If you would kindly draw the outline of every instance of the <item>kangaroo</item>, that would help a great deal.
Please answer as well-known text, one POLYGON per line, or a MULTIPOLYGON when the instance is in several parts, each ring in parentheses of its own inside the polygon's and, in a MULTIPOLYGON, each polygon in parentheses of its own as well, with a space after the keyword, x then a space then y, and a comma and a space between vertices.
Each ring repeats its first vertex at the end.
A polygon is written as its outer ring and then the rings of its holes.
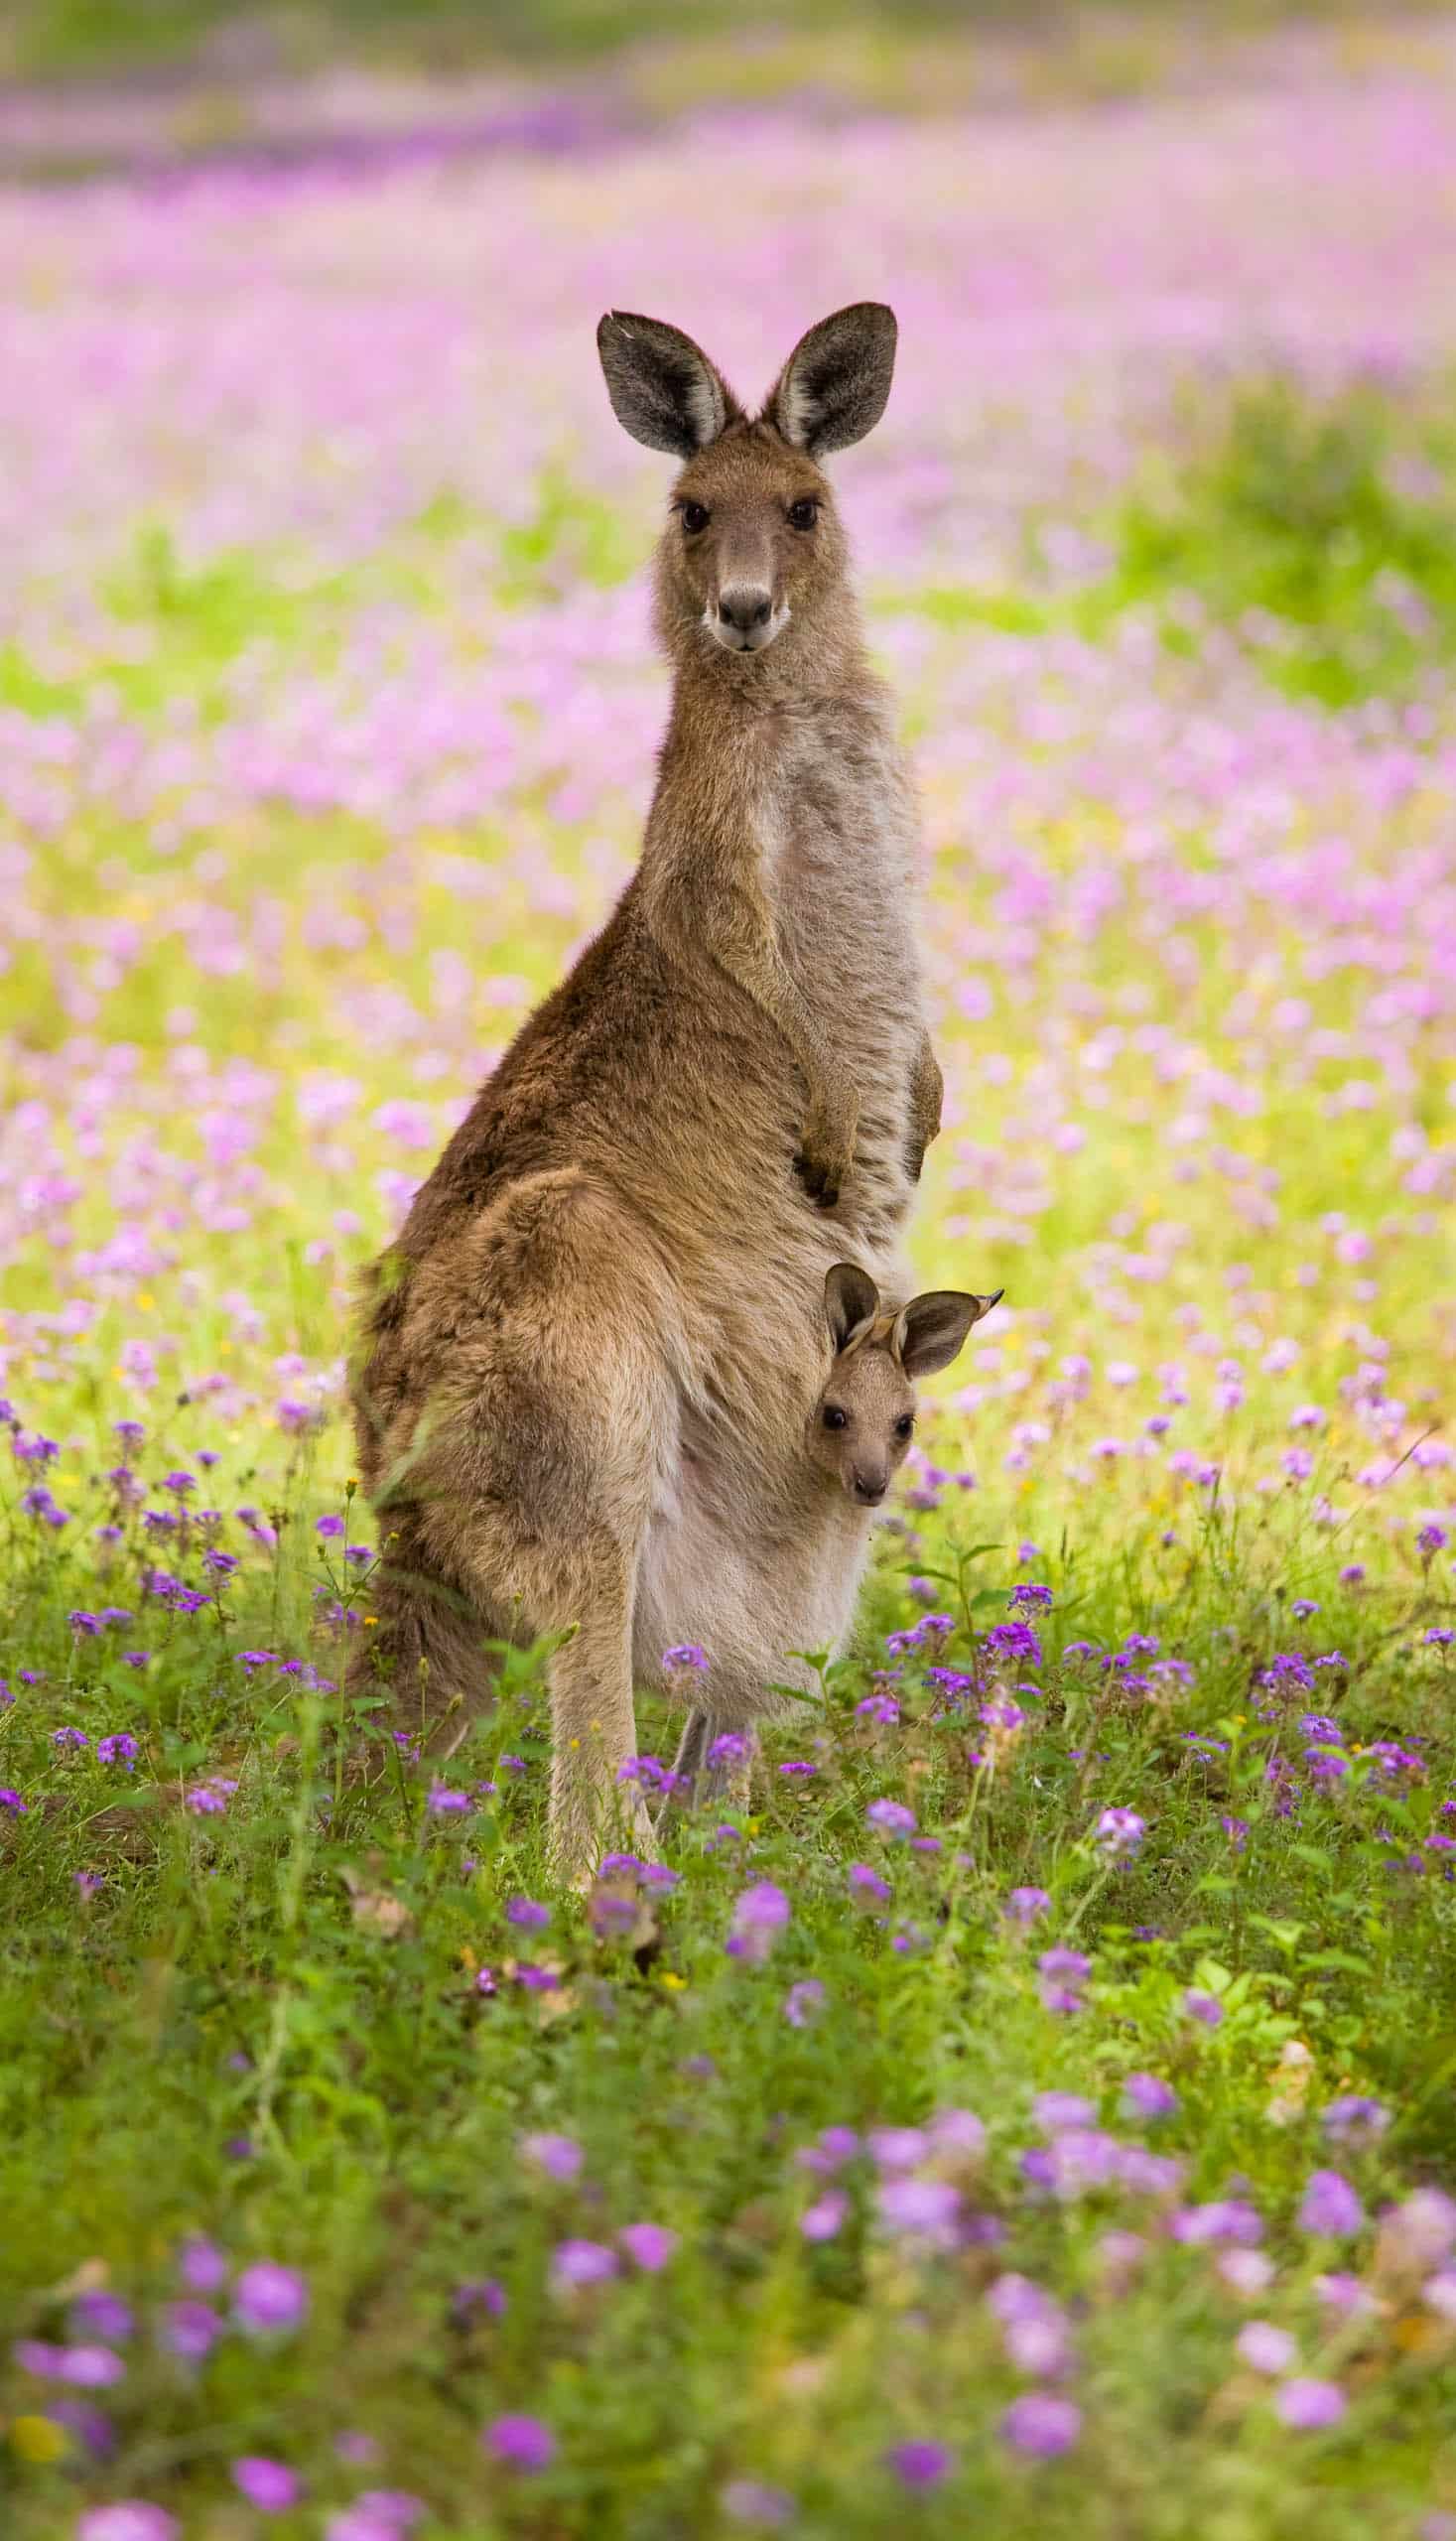
POLYGON ((829 1646, 847 1626, 860 1574, 858 1549, 823 1569, 802 1441, 823 1373, 819 1304, 827 1271, 851 1247, 892 1294, 906 1291, 898 1246, 927 1144, 939 1128, 941 1083, 924 1022, 913 914, 919 822, 886 692, 867 665, 840 518, 821 460, 869 431, 887 399, 896 339, 892 312, 867 303, 829 317, 799 341, 757 418, 749 418, 706 354, 675 327, 614 312, 600 322, 598 347, 612 408, 630 435, 680 461, 655 564, 655 627, 674 671, 672 706, 640 862, 608 922, 518 1034, 417 1195, 398 1238, 366 1274, 362 1344, 350 1381, 361 1470, 384 1535, 372 1668, 457 1730, 489 1696, 488 1642, 564 1636, 552 1659, 552 1845, 564 1874, 582 1876, 616 1806, 617 1773, 634 1748, 633 1682, 664 1689, 663 1652, 698 1642, 711 1656, 705 1698, 716 1719, 747 1723, 773 1704, 772 1685, 812 1681, 790 1652, 829 1646))
MULTIPOLYGON (((826 1274, 824 1306, 832 1360, 805 1431, 806 1462, 813 1479, 813 1519, 822 1536, 821 1563, 830 1568, 864 1559, 869 1542, 872 1516, 909 1451, 916 1420, 915 1381, 952 1364, 969 1333, 1005 1293, 925 1292, 899 1308, 883 1305, 875 1282, 860 1266, 841 1261, 826 1274)), ((696 1780, 702 1776, 723 1728, 714 1714, 700 1708, 692 1713, 678 1754, 677 1771, 696 1780)), ((749 1754, 735 1755, 724 1785, 730 1798, 746 1799, 749 1754)))

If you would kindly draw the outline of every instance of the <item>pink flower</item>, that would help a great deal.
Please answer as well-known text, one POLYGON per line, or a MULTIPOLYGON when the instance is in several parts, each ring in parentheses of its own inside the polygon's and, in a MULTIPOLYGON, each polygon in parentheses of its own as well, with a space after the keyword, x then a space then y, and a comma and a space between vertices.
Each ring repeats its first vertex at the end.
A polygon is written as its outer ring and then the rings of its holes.
POLYGON ((1289 2380, 1279 2390, 1274 2403, 1277 2414, 1285 2425, 1301 2431, 1317 2431, 1336 2424, 1344 2416, 1347 2406, 1346 2396, 1340 2386, 1328 2381, 1302 2377, 1289 2380))
POLYGON ((80 2516, 76 2526, 75 2541, 176 2541, 180 2528, 175 2516, 159 2506, 139 2499, 126 2499, 91 2509, 80 2516))
POLYGON ((246 2456, 234 2461, 230 2469, 234 2484, 249 2503, 264 2511, 282 2511, 297 2502, 302 2492, 302 2484, 295 2473, 285 2465, 266 2457, 246 2456))
POLYGON ((1240 2356, 1254 2369, 1266 2375, 1278 2375, 1286 2371, 1294 2359, 1297 2344, 1289 2333, 1265 2321, 1256 2321, 1248 2324, 1240 2333, 1235 2342, 1240 2356))
POLYGON ((829 2190, 807 2208, 801 2218, 800 2228, 804 2238, 812 2242, 822 2242, 833 2238, 839 2233, 849 2211, 849 2197, 841 2190, 829 2190))
POLYGON ((1015 2450, 1035 2458, 1055 2458, 1071 2449, 1081 2432, 1081 2410, 1072 2401, 1042 2392, 1029 2392, 1013 2402, 1003 2413, 998 2425, 1001 2438, 1015 2450))
POLYGON ((570 2183, 580 2175, 584 2160, 583 2147, 574 2139, 553 2133, 534 2133, 523 2136, 519 2142, 522 2155, 551 2179, 562 2184, 570 2183))
POLYGON ((646 2221, 624 2226, 617 2236, 620 2244, 636 2267, 646 2273, 656 2273, 668 2264, 678 2247, 678 2235, 670 2229, 656 2222, 646 2221))
POLYGON ((482 2440, 485 2448, 499 2462, 519 2472, 534 2473, 545 2470, 555 2458, 557 2447, 553 2432, 540 2420, 527 2414, 508 2414, 495 2419, 485 2428, 482 2440))
POLYGON ((1210 2028, 1221 2026, 1225 2017, 1223 2006, 1214 1995, 1199 1989, 1187 1989, 1183 1996, 1183 2008, 1189 2017, 1210 2028))
POLYGON ((568 2238, 557 2245, 552 2261, 552 2279, 559 2288, 572 2288, 597 2285, 617 2275, 619 2263, 615 2252, 606 2245, 583 2238, 568 2238))
POLYGON ((1364 2209, 1358 2195, 1342 2174, 1329 2170, 1316 2170, 1310 2177, 1299 2211, 1298 2220, 1302 2230, 1321 2237, 1348 2237, 1360 2231, 1364 2221, 1364 2209))
POLYGON ((237 2319, 244 2328, 257 2333, 288 2332, 298 2328, 308 2314, 309 2302, 307 2285, 300 2273, 269 2260, 249 2266, 238 2279, 233 2293, 237 2319))

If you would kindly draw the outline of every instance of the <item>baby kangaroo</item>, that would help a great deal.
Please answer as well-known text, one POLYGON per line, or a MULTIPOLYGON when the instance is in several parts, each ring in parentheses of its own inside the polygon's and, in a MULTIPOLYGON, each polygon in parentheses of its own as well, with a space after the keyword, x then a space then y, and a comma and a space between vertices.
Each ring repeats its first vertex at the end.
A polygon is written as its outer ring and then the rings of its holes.
POLYGON ((898 1309, 883 1306, 875 1283, 860 1267, 843 1261, 830 1268, 825 1284, 825 1307, 835 1358, 808 1426, 809 1456, 820 1473, 840 1488, 857 1511, 878 1508, 912 1441, 916 1414, 914 1381, 952 1364, 972 1328, 1000 1300, 1003 1290, 988 1295, 949 1291, 927 1291, 898 1309))
MULTIPOLYGON (((811 1491, 801 1538, 818 1572, 858 1582, 867 1549, 870 1512, 880 1505, 911 1444, 916 1418, 915 1381, 951 1365, 972 1329, 1002 1297, 951 1291, 926 1291, 899 1308, 884 1305, 874 1279, 859 1265, 840 1261, 828 1270, 823 1294, 832 1361, 804 1432, 811 1491)), ((726 1719, 705 1705, 693 1711, 675 1760, 678 1773, 696 1780, 708 1770, 729 1800, 745 1801, 754 1734, 751 1723, 726 1719), (713 1753, 726 1728, 737 1730, 731 1762, 725 1771, 713 1753)))

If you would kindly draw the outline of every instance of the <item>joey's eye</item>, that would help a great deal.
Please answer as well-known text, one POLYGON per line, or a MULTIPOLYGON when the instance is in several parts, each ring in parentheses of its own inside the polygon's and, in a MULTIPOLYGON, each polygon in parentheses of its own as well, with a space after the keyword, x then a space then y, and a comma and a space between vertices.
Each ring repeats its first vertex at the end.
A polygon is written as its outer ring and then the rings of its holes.
POLYGON ((914 1414, 907 1413, 902 1415, 895 1421, 894 1428, 895 1434, 898 1438, 907 1439, 911 1436, 914 1426, 914 1414))
POLYGON ((803 497, 792 502, 788 508, 788 521, 796 531, 805 532, 813 529, 817 521, 819 505, 815 498, 803 497))
POLYGON ((711 516, 708 507, 699 502, 689 501, 682 506, 681 517, 685 535, 696 535, 706 528, 711 516))
POLYGON ((847 1424, 847 1414, 840 1406, 829 1405, 824 1408, 822 1416, 823 1426, 828 1430, 836 1431, 843 1430, 847 1424))

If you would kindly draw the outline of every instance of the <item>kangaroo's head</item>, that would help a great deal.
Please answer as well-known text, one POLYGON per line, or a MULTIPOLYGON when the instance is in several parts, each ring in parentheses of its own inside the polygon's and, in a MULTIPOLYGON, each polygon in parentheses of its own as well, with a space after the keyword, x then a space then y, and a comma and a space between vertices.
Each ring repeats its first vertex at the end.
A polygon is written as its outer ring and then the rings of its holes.
POLYGON ((834 1361, 809 1422, 809 1452, 814 1465, 859 1507, 877 1507, 908 1451, 915 1425, 915 1380, 950 1365, 971 1329, 998 1300, 1003 1291, 989 1296, 947 1291, 926 1292, 898 1309, 883 1306, 874 1281, 857 1265, 839 1262, 827 1273, 824 1299, 834 1361))
POLYGON ((596 339, 613 411, 631 437, 683 461, 670 500, 670 521, 659 552, 659 602, 670 645, 681 635, 736 655, 762 652, 795 620, 824 623, 838 605, 849 608, 846 544, 821 459, 861 439, 879 419, 889 394, 897 325, 887 306, 866 302, 844 309, 812 328, 796 346, 757 418, 747 416, 712 361, 678 328, 618 311, 601 319, 596 339))

